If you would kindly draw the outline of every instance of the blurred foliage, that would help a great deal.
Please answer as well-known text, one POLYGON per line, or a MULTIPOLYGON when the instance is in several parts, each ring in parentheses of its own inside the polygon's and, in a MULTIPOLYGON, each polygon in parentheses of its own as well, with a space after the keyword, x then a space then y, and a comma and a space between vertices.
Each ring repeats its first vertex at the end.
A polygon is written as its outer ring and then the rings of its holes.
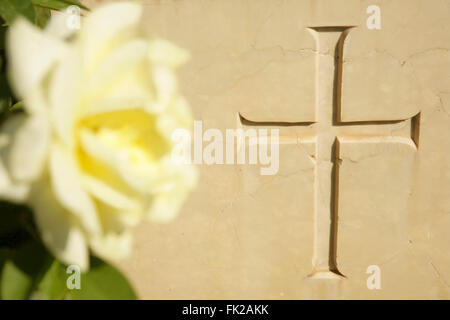
POLYGON ((88 8, 81 4, 79 0, 0 0, 0 118, 10 111, 11 108, 19 109, 17 103, 18 102, 13 95, 8 84, 6 76, 7 62, 7 58, 5 54, 5 36, 8 26, 12 24, 15 19, 19 16, 23 16, 31 22, 41 28, 45 27, 51 15, 51 10, 62 10, 72 5, 76 5, 83 9, 87 10, 88 8))
MULTIPOLYGON (((134 291, 124 276, 114 267, 95 257, 91 257, 91 266, 89 271, 80 275, 80 289, 69 289, 66 282, 71 274, 67 272, 67 267, 52 256, 41 242, 38 231, 34 223, 32 211, 28 207, 0 201, 0 299, 137 299, 134 291)), ((41 28, 45 27, 51 15, 51 10, 61 10, 71 5, 77 5, 81 8, 87 10, 78 0, 0 0, 0 123, 9 115, 15 112, 21 112, 23 103, 15 98, 9 85, 7 75, 7 58, 5 52, 5 36, 8 26, 19 16, 23 16, 31 22, 41 28)))
POLYGON ((39 283, 38 290, 40 299, 62 299, 85 300, 135 300, 136 296, 132 288, 125 277, 114 267, 95 257, 91 257, 91 264, 89 272, 81 274, 80 283, 80 289, 76 289, 68 290, 66 283, 69 275, 66 272, 66 267, 58 261, 54 260, 52 265, 48 269, 45 275, 39 283))
POLYGON ((41 242, 37 229, 34 223, 31 210, 27 207, 0 201, 0 299, 50 299, 99 300, 114 299, 135 300, 136 296, 132 288, 125 277, 114 267, 95 257, 91 256, 90 263, 90 268, 88 272, 80 274, 80 288, 69 289, 67 282, 72 273, 67 271, 67 267, 52 256, 41 242))
POLYGON ((82 9, 83 9, 87 10, 88 8, 81 4, 80 1, 76 0, 31 0, 31 1, 34 5, 55 10, 61 10, 71 5, 76 5, 82 9))

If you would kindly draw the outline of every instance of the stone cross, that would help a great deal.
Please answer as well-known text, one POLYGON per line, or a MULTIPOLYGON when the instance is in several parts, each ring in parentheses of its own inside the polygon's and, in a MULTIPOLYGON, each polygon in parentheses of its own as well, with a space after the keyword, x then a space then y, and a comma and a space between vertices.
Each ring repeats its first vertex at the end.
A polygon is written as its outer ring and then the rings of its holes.
POLYGON ((344 142, 354 143, 365 142, 406 143, 417 148, 418 142, 420 114, 408 119, 398 120, 343 122, 340 116, 340 101, 342 81, 342 72, 344 40, 353 27, 342 26, 332 27, 311 27, 310 29, 316 40, 317 51, 316 56, 316 122, 310 122, 261 122, 253 121, 240 116, 241 124, 245 126, 275 126, 279 127, 297 125, 305 129, 305 133, 299 142, 315 142, 315 160, 316 158, 314 196, 315 194, 314 231, 313 270, 309 277, 327 279, 344 277, 338 269, 336 258, 337 254, 337 242, 339 179, 339 146, 344 142), (393 132, 405 126, 409 127, 411 137, 395 136, 393 132))

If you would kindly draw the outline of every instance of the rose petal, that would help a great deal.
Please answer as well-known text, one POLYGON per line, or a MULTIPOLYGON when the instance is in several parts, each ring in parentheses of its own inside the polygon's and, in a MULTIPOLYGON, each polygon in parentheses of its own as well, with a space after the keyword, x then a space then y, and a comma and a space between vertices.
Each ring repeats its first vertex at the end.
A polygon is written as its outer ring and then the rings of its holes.
POLYGON ((92 238, 90 242, 90 245, 94 253, 100 257, 106 260, 117 261, 126 258, 130 255, 132 250, 133 242, 132 236, 130 232, 115 233, 111 232, 104 235, 92 238))
POLYGON ((0 162, 0 196, 4 199, 17 203, 20 203, 26 200, 30 189, 30 185, 23 183, 16 183, 11 180, 8 172, 2 162, 0 162))
POLYGON ((169 222, 175 218, 178 212, 197 180, 197 172, 196 168, 188 165, 174 165, 174 167, 164 169, 173 175, 168 175, 167 184, 161 183, 161 191, 154 195, 152 204, 147 213, 147 218, 151 221, 164 223, 169 222))
POLYGON ((87 130, 81 130, 80 135, 81 146, 84 152, 89 156, 101 162, 106 166, 116 172, 127 185, 138 193, 148 194, 150 186, 159 179, 157 163, 150 162, 140 163, 135 163, 131 161, 125 152, 117 149, 109 144, 100 137, 87 130))
POLYGON ((101 230, 100 222, 96 211, 95 204, 83 188, 80 173, 73 159, 66 150, 56 145, 52 147, 50 158, 50 172, 53 190, 56 197, 64 208, 78 217, 82 225, 87 232, 91 234, 99 233, 101 230))
POLYGON ((47 155, 50 142, 51 134, 48 120, 43 116, 36 115, 27 118, 22 126, 18 130, 14 138, 9 155, 9 167, 14 180, 26 182, 28 181, 32 181, 40 175, 47 155))
POLYGON ((177 82, 174 74, 172 70, 167 67, 159 65, 161 66, 154 66, 152 69, 152 75, 154 84, 156 89, 156 93, 157 99, 156 103, 148 107, 148 111, 153 112, 160 113, 166 110, 171 100, 175 95, 177 90, 177 82))
POLYGON ((135 212, 140 210, 140 206, 138 202, 130 198, 116 190, 112 188, 103 182, 89 175, 83 175, 83 184, 86 189, 92 196, 106 204, 116 210, 135 212))
POLYGON ((101 62, 99 66, 93 70, 92 74, 88 80, 87 90, 97 90, 101 91, 105 86, 110 85, 110 83, 119 79, 121 75, 132 68, 134 68, 139 61, 143 61, 146 56, 147 48, 147 41, 137 39, 127 42, 111 52, 109 56, 101 62))
POLYGON ((50 82, 48 92, 51 107, 53 124, 60 139, 71 148, 74 146, 74 126, 81 112, 79 105, 81 81, 80 64, 81 66, 80 57, 77 51, 74 48, 65 55, 53 72, 50 82))
POLYGON ((80 38, 83 51, 84 63, 89 68, 103 59, 104 52, 128 37, 126 36, 132 36, 132 32, 137 26, 140 19, 142 10, 141 6, 135 3, 112 3, 99 8, 92 12, 82 23, 80 38))
POLYGON ((15 181, 11 175, 11 168, 9 167, 10 161, 11 150, 18 132, 22 129, 27 120, 27 116, 24 114, 18 114, 9 119, 3 124, 2 128, 0 152, 0 196, 7 200, 20 203, 26 199, 29 189, 29 183, 22 183, 15 181))
POLYGON ((75 264, 79 266, 82 271, 88 270, 89 264, 89 255, 88 248, 85 237, 78 224, 75 217, 65 210, 56 199, 51 189, 48 177, 46 179, 42 179, 34 185, 30 197, 30 201, 42 239, 52 253, 65 264, 75 264))
POLYGON ((170 42, 163 39, 155 39, 150 42, 149 49, 149 56, 150 60, 156 64, 161 64, 171 68, 175 68, 185 63, 189 58, 189 54, 187 51, 176 46, 170 42))
POLYGON ((19 98, 24 98, 40 82, 47 73, 49 69, 66 51, 67 47, 63 42, 44 33, 23 18, 18 18, 10 28, 7 37, 7 49, 9 68, 9 73, 12 86, 19 98))

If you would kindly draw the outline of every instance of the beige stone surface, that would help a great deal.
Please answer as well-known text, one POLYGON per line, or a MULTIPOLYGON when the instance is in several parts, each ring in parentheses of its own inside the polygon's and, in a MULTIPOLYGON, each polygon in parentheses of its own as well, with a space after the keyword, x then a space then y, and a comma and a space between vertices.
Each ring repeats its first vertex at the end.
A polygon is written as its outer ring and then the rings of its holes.
POLYGON ((446 0, 315 1, 311 0, 145 0, 145 28, 154 34, 168 39, 191 51, 191 61, 180 72, 180 86, 191 105, 196 119, 203 121, 204 128, 228 128, 247 127, 280 128, 280 171, 274 176, 261 176, 256 165, 199 165, 200 181, 176 221, 166 225, 142 225, 136 231, 136 244, 133 257, 120 265, 137 289, 141 298, 152 299, 172 298, 351 299, 450 299, 450 3, 446 0), (369 30, 366 25, 368 6, 376 4, 381 8, 381 30, 369 30), (378 265, 381 271, 381 290, 369 290, 366 284, 369 265, 378 265), (238 114, 249 121, 239 120, 238 114))

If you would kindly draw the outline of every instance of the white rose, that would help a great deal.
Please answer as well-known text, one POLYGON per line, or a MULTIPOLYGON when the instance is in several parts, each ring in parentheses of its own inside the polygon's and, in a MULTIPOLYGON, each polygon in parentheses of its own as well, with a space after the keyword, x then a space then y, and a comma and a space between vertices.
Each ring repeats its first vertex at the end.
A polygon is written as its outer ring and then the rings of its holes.
POLYGON ((125 257, 131 250, 130 227, 147 217, 152 220, 167 221, 173 218, 186 196, 195 184, 196 172, 192 166, 178 165, 171 161, 171 151, 174 145, 170 138, 172 131, 177 128, 189 128, 192 122, 190 110, 178 92, 173 69, 185 61, 188 54, 166 41, 146 38, 139 31, 141 6, 130 3, 114 3, 95 10, 84 19, 80 30, 69 40, 60 39, 49 29, 42 31, 20 18, 11 26, 7 40, 7 48, 10 70, 10 80, 17 96, 24 100, 26 113, 10 118, 2 127, 0 174, 0 196, 5 199, 26 203, 33 209, 38 227, 44 242, 54 255, 67 264, 77 264, 85 271, 88 267, 89 248, 98 256, 111 260, 125 257))

